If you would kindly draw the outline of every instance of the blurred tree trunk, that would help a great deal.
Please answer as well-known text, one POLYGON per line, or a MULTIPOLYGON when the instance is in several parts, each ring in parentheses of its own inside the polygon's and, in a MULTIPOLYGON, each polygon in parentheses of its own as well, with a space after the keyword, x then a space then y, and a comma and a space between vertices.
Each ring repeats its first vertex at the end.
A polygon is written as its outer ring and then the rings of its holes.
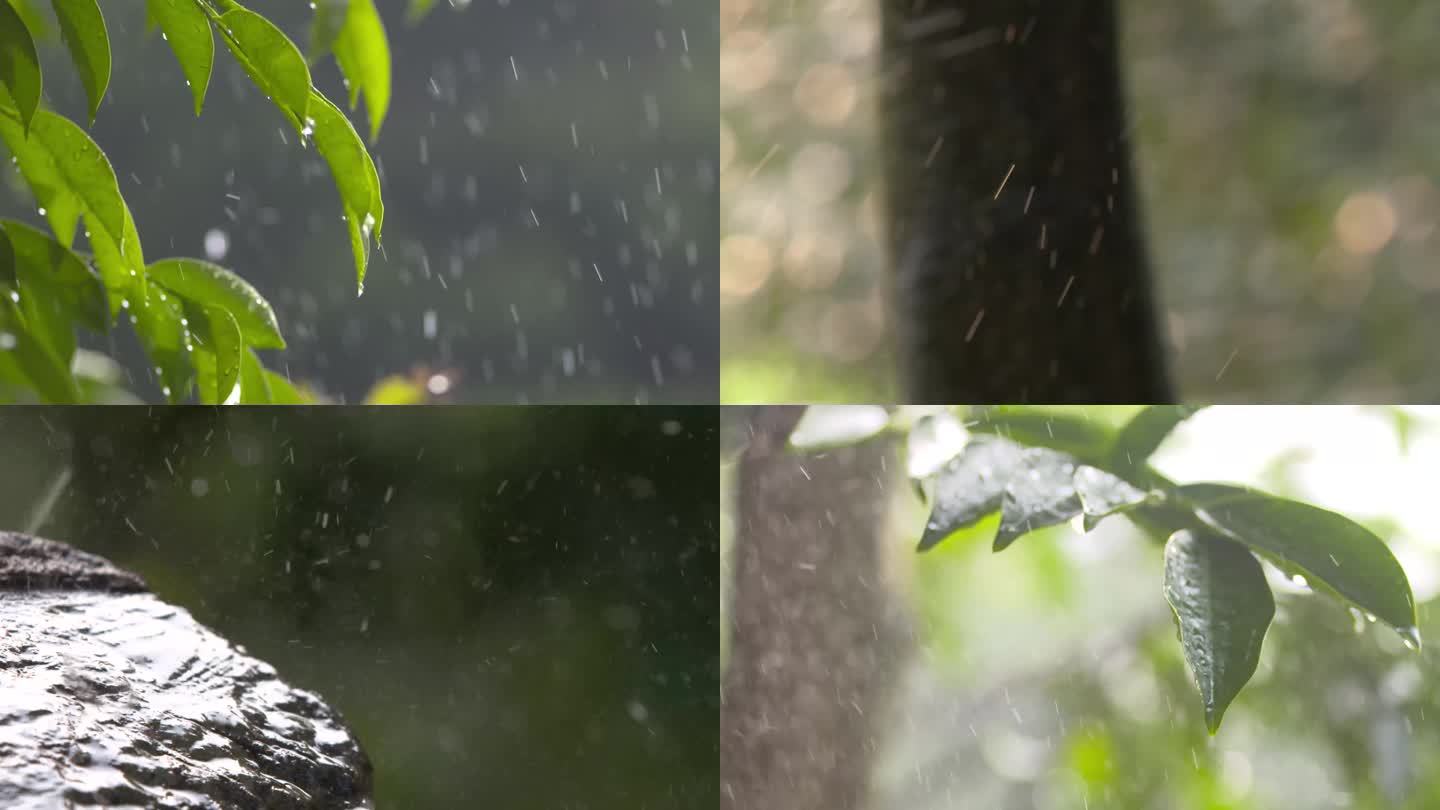
POLYGON ((730 661, 722 685, 721 734, 721 807, 725 810, 851 810, 865 806, 868 780, 887 698, 910 643, 901 603, 886 583, 883 536, 893 447, 889 438, 811 456, 786 451, 786 442, 804 407, 757 408, 751 421, 751 442, 739 461, 730 661))
POLYGON ((1172 400, 1146 263, 1118 60, 1119 47, 1113 0, 882 0, 882 74, 880 107, 896 327, 907 403, 1071 402, 1148 403, 1172 400))

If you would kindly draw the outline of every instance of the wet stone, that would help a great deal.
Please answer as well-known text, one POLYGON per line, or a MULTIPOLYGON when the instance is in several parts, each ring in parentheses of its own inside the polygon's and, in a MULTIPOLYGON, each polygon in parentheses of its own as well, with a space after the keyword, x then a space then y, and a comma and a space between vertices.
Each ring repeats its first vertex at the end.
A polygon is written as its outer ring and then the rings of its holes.
POLYGON ((220 808, 355 809, 371 807, 371 766, 341 717, 316 695, 285 684, 271 666, 241 653, 235 646, 199 624, 184 610, 164 603, 147 591, 142 580, 103 559, 48 540, 0 531, 0 806, 12 810, 97 807, 154 808, 158 810, 214 810, 220 808))

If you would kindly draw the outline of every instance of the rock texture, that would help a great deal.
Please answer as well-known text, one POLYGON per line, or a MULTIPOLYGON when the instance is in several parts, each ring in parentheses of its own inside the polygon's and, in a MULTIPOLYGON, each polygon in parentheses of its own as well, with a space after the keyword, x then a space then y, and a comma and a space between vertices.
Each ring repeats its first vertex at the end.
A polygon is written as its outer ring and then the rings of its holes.
POLYGON ((9 810, 98 807, 123 807, 189 810, 224 808, 370 808, 371 772, 369 761, 338 715, 314 694, 286 685, 272 668, 197 623, 185 610, 166 604, 147 592, 142 580, 100 558, 48 540, 0 532, 0 806, 9 810))

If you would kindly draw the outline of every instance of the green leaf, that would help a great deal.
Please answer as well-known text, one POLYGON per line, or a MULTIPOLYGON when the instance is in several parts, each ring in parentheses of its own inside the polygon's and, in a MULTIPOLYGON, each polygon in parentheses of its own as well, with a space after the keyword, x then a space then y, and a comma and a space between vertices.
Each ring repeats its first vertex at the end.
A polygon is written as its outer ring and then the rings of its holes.
POLYGON ((109 83, 112 69, 110 45, 105 22, 96 0, 51 0, 64 42, 79 73, 89 101, 89 121, 93 123, 109 83))
POLYGON ((263 374, 270 393, 272 403, 278 405, 301 405, 310 404, 311 398, 303 393, 287 378, 269 369, 263 369, 263 374))
POLYGON ((245 348, 241 354, 241 365, 240 369, 241 391, 240 404, 245 405, 272 404, 271 392, 265 370, 252 350, 245 348))
POLYGON ((1194 484, 1180 487, 1176 493, 1182 503, 1189 505, 1202 523, 1226 537, 1239 542, 1275 561, 1282 569, 1303 575, 1312 585, 1335 594, 1395 628, 1409 644, 1418 648, 1419 638, 1413 594, 1404 571, 1383 541, 1369 530, 1346 517, 1314 506, 1224 484, 1194 484))
POLYGON ((219 16, 218 24, 227 46, 260 89, 284 112, 298 131, 305 132, 310 114, 311 78, 304 56, 283 32, 266 18, 247 9, 237 7, 219 16))
POLYGON ((362 141, 344 113, 316 90, 312 95, 311 106, 314 139, 317 149, 330 166, 342 201, 357 271, 357 287, 363 293, 371 235, 379 242, 384 218, 384 210, 378 175, 373 162, 362 141))
POLYGON ((43 401, 60 404, 74 403, 78 400, 79 392, 67 366, 55 353, 29 330, 20 308, 9 295, 0 297, 0 378, 35 391, 43 401))
POLYGON ((1212 735, 1217 731, 1225 711, 1255 671, 1264 636, 1276 609, 1260 563, 1245 547, 1208 532, 1179 531, 1170 538, 1165 547, 1164 592, 1178 625, 1182 648, 1203 700, 1207 727, 1212 735))
POLYGON ((0 85, 6 90, 18 113, 22 130, 27 132, 38 108, 42 94, 42 76, 37 52, 29 29, 15 9, 5 2, 0 2, 0 85))
POLYGON ((1127 474, 1142 469, 1147 461, 1178 424, 1206 406, 1182 405, 1155 405, 1148 407, 1137 414, 1124 426, 1116 437, 1109 453, 1109 468, 1127 474))
POLYGON ((377 382, 366 395, 363 405, 392 406, 424 405, 429 399, 429 394, 424 385, 408 377, 397 375, 392 375, 377 382))
POLYGON ((885 408, 879 406, 857 405, 810 405, 790 435, 789 444, 795 449, 816 449, 857 444, 882 432, 889 423, 890 417, 885 408))
POLYGON ((927 550, 958 531, 972 525, 1000 508, 1007 483, 1021 463, 1023 451, 1021 447, 1007 440, 975 435, 956 457, 945 464, 934 478, 933 506, 918 547, 919 552, 927 550))
POLYGON ((88 135, 72 122, 43 108, 36 115, 28 139, 17 123, 0 115, 0 138, 5 141, 47 217, 60 243, 68 247, 73 240, 76 214, 85 215, 91 243, 115 311, 133 286, 143 294, 145 282, 143 256, 139 238, 108 159, 88 135))
POLYGON ((350 0, 314 0, 312 4, 315 14, 312 22, 308 58, 312 65, 331 52, 344 24, 350 0))
POLYGON ((1073 478, 1073 484, 1083 510, 1085 531, 1090 531, 1104 518, 1151 501, 1151 495, 1109 472, 1087 465, 1081 465, 1076 468, 1073 478))
POLYGON ((1102 461, 1113 440, 1114 431, 1106 425, 1073 413, 1027 406, 993 406, 977 409, 974 420, 965 425, 970 431, 1001 436, 1028 446, 1049 448, 1070 454, 1083 461, 1096 462, 1102 461))
POLYGON ((7 236, 17 277, 15 281, 25 319, 38 338, 45 342, 64 364, 69 365, 75 351, 74 325, 78 323, 96 331, 105 331, 108 320, 106 294, 99 278, 81 258, 48 235, 26 224, 11 220, 0 220, 0 232, 7 236))
POLYGON ((436 0, 410 0, 407 12, 407 20, 412 24, 418 22, 428 15, 434 6, 436 0))
POLYGON ((18 290, 18 272, 15 251, 7 234, 3 227, 0 227, 0 283, 18 290))
POLYGON ((257 348, 286 348, 272 308, 256 289, 236 274, 222 267, 202 260, 186 258, 170 258, 154 262, 147 269, 150 279, 187 300, 209 307, 216 307, 228 311, 236 322, 246 343, 257 348))
POLYGON ((353 110, 360 95, 364 95, 370 128, 370 138, 372 142, 376 139, 388 109, 391 93, 391 56, 382 21, 372 0, 349 0, 344 22, 333 44, 336 60, 348 82, 349 105, 353 110))
POLYGON ((129 309, 134 327, 152 363, 160 386, 168 402, 175 404, 185 400, 194 381, 195 369, 192 361, 193 341, 181 300, 158 286, 150 288, 146 297, 130 304, 129 309))
POLYGON ((185 307, 189 322, 194 328, 196 345, 192 356, 196 373, 198 396, 203 404, 230 404, 232 395, 244 393, 235 389, 241 375, 242 356, 245 350, 238 324, 230 312, 218 307, 190 304, 185 307))
POLYGON ((1006 548, 1019 537, 1033 530, 1063 523, 1080 514, 1083 508, 1074 485, 1077 464, 1073 457, 1048 448, 1034 447, 1024 450, 1018 467, 1010 477, 1004 492, 1001 505, 1001 519, 992 548, 997 552, 1006 548))
POLYGON ((214 39, 208 18, 195 0, 147 0, 148 14, 160 27, 181 68, 191 92, 196 116, 200 115, 213 69, 214 53, 214 39))

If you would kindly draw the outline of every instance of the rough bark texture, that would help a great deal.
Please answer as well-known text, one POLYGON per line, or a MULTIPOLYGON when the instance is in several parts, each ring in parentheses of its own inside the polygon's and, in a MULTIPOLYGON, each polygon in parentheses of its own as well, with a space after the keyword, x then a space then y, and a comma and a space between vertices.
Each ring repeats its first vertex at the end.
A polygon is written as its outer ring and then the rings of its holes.
POLYGON ((1113 0, 881 0, 883 80, 881 104, 894 299, 906 403, 1084 402, 1153 403, 1173 399, 1164 364, 1132 179, 1113 0))
POLYGON ((187 612, 149 595, 142 580, 102 559, 47 540, 0 532, 0 807, 19 810, 100 806, 184 810, 223 808, 369 808, 371 775, 370 763, 336 712, 312 694, 286 685, 270 666, 253 658, 194 621, 187 612))
POLYGON ((876 734, 883 726, 881 716, 909 638, 900 605, 886 586, 881 538, 886 511, 889 446, 886 440, 810 456, 784 452, 785 442, 802 408, 759 408, 739 470, 730 658, 723 682, 721 721, 721 807, 725 810, 851 810, 865 806, 876 734))

